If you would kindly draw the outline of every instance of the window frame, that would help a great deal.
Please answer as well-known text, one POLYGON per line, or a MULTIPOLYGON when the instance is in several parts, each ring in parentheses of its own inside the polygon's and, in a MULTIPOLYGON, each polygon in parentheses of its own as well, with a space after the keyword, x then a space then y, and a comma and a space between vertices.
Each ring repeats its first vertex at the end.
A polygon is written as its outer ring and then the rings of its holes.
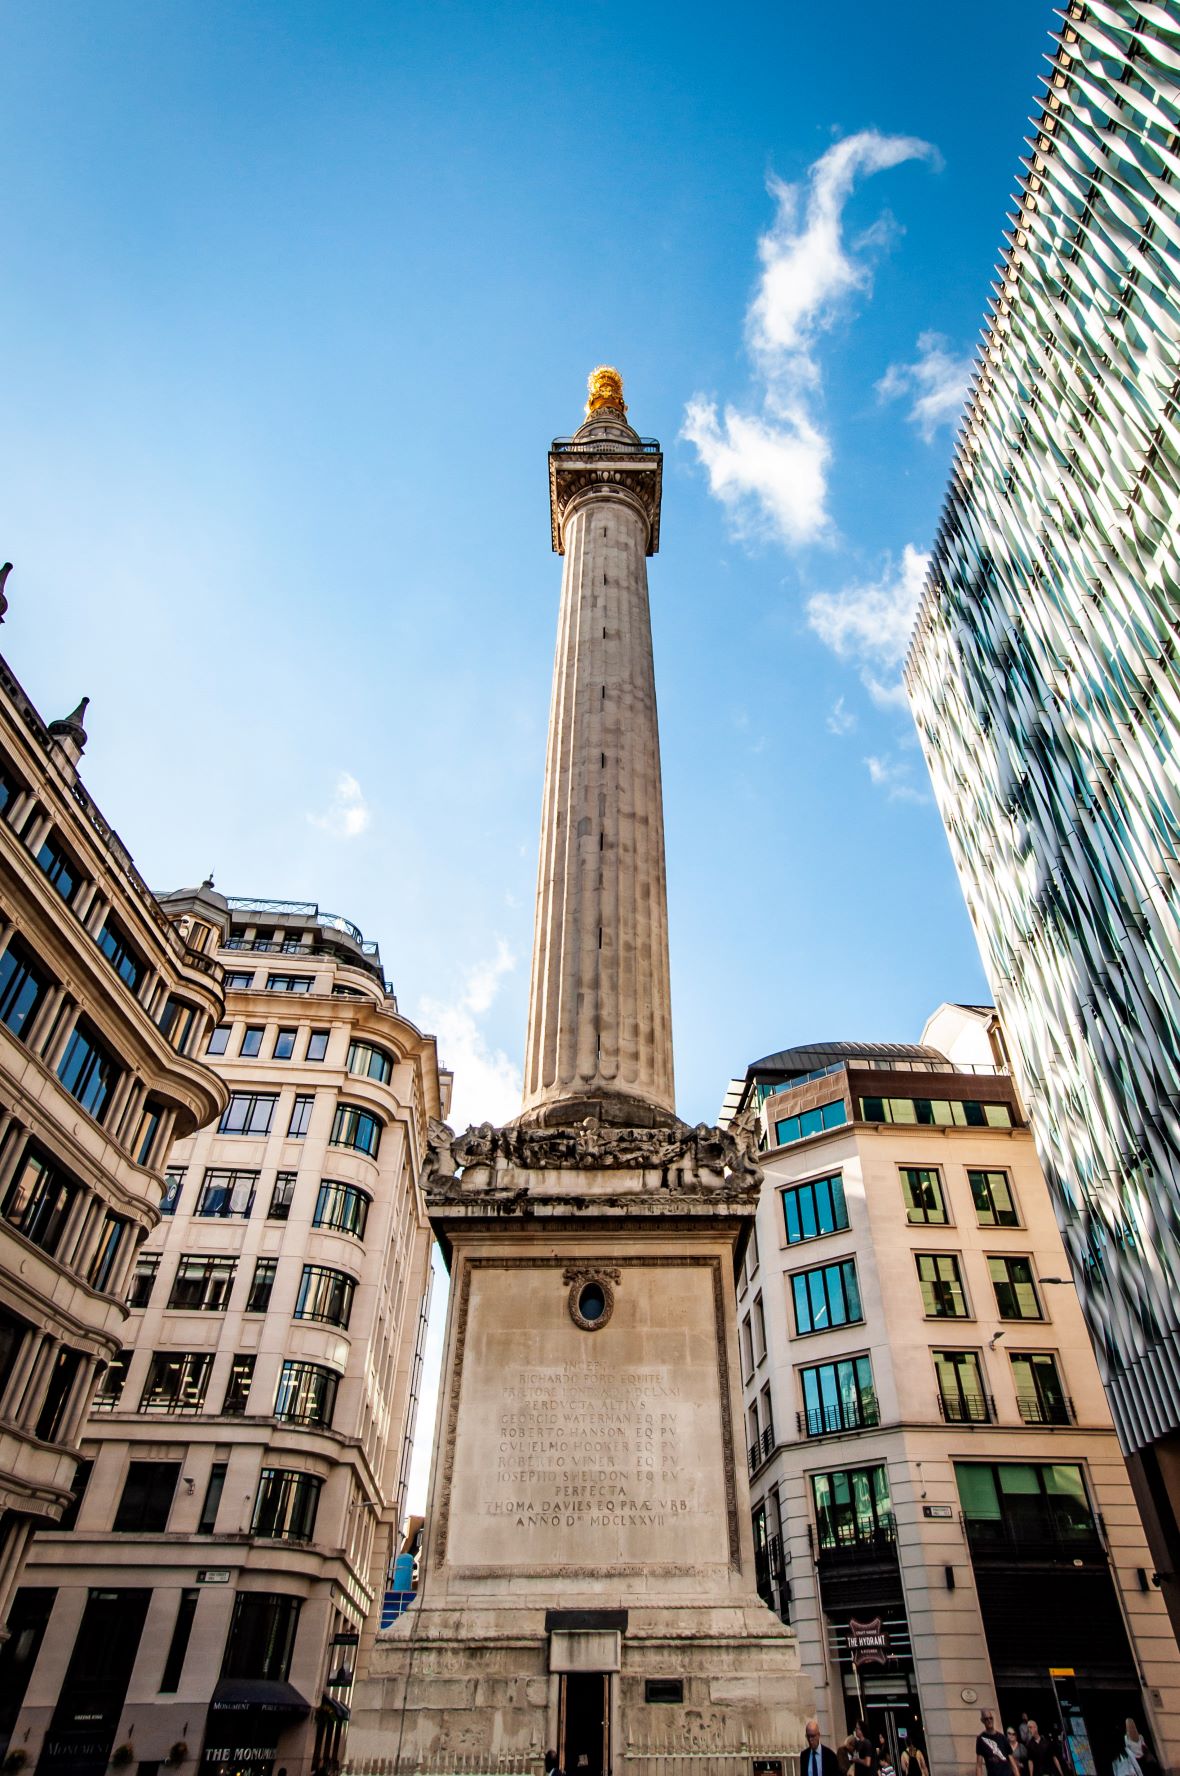
POLYGON ((194 1219, 246 1220, 250 1218, 254 1206, 260 1173, 257 1169, 214 1166, 205 1168, 193 1214, 194 1219), (224 1192, 222 1207, 208 1207, 209 1193, 215 1189, 224 1192), (235 1206, 235 1197, 240 1205, 242 1188, 248 1184, 249 1188, 244 1208, 235 1206))
POLYGON ((355 1276, 334 1266, 304 1262, 292 1318, 302 1321, 329 1325, 342 1330, 348 1330, 358 1282, 355 1276), (310 1310, 307 1304, 310 1299, 319 1304, 310 1310))
POLYGON ((1007 1323, 1039 1323, 1047 1321, 1044 1304, 1036 1287, 1035 1268, 1031 1254, 999 1254, 991 1253, 984 1256, 996 1301, 998 1318, 1007 1323), (1037 1311, 1033 1313, 1008 1313, 1004 1311, 1001 1287, 1013 1291, 1012 1300, 1016 1302, 1015 1289, 1026 1285, 1012 1282, 1010 1267, 1015 1264, 1024 1264, 1028 1269, 1027 1286, 1031 1291, 1037 1311), (1002 1286, 993 1273, 992 1265, 1003 1265, 1006 1273, 1002 1286))
POLYGON ((237 1135, 247 1138, 262 1139, 270 1134, 279 1097, 278 1092, 255 1091, 251 1092, 233 1092, 218 1125, 217 1133, 237 1135), (230 1126, 238 1105, 248 1106, 242 1117, 243 1127, 230 1126), (265 1119, 263 1125, 255 1126, 257 1119, 264 1115, 265 1119))
POLYGON ((794 1338, 813 1337, 865 1323, 863 1298, 860 1289, 855 1254, 851 1254, 822 1264, 791 1272, 788 1277, 794 1321, 794 1338), (832 1317, 833 1292, 829 1279, 838 1275, 840 1303, 845 1310, 844 1317, 837 1319, 832 1317), (819 1279, 818 1286, 823 1298, 823 1310, 827 1316, 826 1323, 815 1324, 816 1286, 814 1279, 819 1279), (810 1323, 802 1324, 801 1303, 810 1323), (848 1312, 854 1296, 857 1312, 848 1312), (851 1276, 852 1294, 848 1291, 851 1276))
POLYGON ((373 1197, 361 1187, 346 1180, 326 1178, 320 1180, 312 1224, 313 1229, 320 1229, 344 1234, 356 1239, 363 1244, 373 1197), (323 1215, 323 1210, 334 1198, 342 1202, 356 1202, 359 1206, 360 1229, 348 1224, 344 1219, 327 1220, 323 1215))
POLYGON ((898 1165, 898 1174, 908 1226, 946 1227, 954 1225, 950 1212, 949 1201, 941 1165, 898 1165), (932 1175, 941 1215, 933 1218, 928 1204, 917 1202, 916 1193, 917 1187, 911 1182, 910 1174, 932 1175))
POLYGON ((378 1158, 385 1127, 385 1123, 375 1110, 344 1100, 338 1100, 335 1110, 332 1129, 328 1145, 357 1153, 374 1161, 378 1158), (363 1121, 371 1123, 376 1135, 370 1148, 358 1140, 345 1138, 344 1131, 351 1117, 354 1128, 359 1129, 363 1121))
POLYGON ((987 1376, 982 1351, 973 1347, 932 1348, 931 1357, 935 1370, 936 1385, 943 1421, 948 1424, 987 1424, 996 1422, 994 1402, 987 1386, 987 1376), (965 1409, 956 1416, 947 1408, 951 1405, 943 1386, 942 1362, 954 1371, 958 1404, 965 1409), (963 1372, 969 1363, 973 1366, 978 1383, 978 1396, 964 1393, 963 1372), (968 1399, 977 1399, 981 1411, 971 1411, 967 1406, 968 1399))
POLYGON ((788 1248, 850 1230, 850 1225, 842 1169, 780 1187, 779 1192, 785 1243, 788 1248), (831 1227, 820 1227, 821 1207, 817 1192, 821 1186, 826 1186, 834 1223, 831 1227), (810 1215, 817 1231, 810 1233, 804 1231, 806 1193, 810 1193, 810 1215), (800 1231, 792 1237, 788 1198, 800 1231), (841 1213, 844 1217, 842 1222, 837 1218, 841 1213))
POLYGON ((215 1313, 224 1313, 228 1310, 237 1264, 237 1258, 218 1254, 196 1253, 182 1253, 177 1260, 165 1311, 215 1313))
POLYGON ((932 1322, 953 1321, 970 1321, 975 1318, 967 1293, 960 1260, 962 1255, 958 1251, 941 1250, 932 1252, 917 1252, 913 1253, 925 1319, 932 1322), (937 1300, 937 1292, 948 1283, 957 1288, 963 1312, 940 1311, 938 1307, 929 1305, 930 1300, 937 1300), (947 1262, 953 1269, 954 1274, 951 1280, 941 1276, 923 1278, 922 1267, 926 1260, 937 1266, 947 1262), (929 1301, 927 1294, 928 1283, 931 1289, 929 1301))
MULTIPOLYGON (((1005 1167, 967 1167, 967 1178, 977 1225, 983 1228, 1010 1228, 1023 1226, 1010 1172, 1005 1167), (1012 1215, 1012 1220, 983 1220, 974 1183, 976 1177, 988 1180, 995 1176, 1003 1177, 1012 1215)), ((986 1185, 988 1201, 994 1218, 996 1214, 994 1199, 990 1183, 986 1185)))

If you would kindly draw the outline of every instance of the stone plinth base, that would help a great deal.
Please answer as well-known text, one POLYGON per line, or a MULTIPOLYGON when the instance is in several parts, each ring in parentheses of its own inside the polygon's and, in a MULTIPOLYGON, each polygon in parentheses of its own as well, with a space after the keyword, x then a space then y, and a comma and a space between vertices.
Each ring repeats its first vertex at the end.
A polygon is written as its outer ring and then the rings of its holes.
POLYGON ((616 1775, 659 1776, 669 1758, 691 1756, 691 1769, 700 1776, 739 1776, 755 1757, 783 1759, 782 1776, 793 1776, 811 1702, 810 1683, 801 1675, 794 1633, 759 1602, 713 1607, 681 1605, 562 1612, 535 1608, 413 1608, 378 1639, 353 1699, 346 1768, 356 1776, 414 1776, 418 1772, 470 1769, 542 1770, 545 1748, 560 1745, 563 1687, 573 1673, 603 1674, 608 1715, 606 1768, 616 1775), (665 1680, 658 1694, 682 1684, 682 1701, 649 1701, 651 1680, 665 1680), (568 1628, 560 1624, 580 1617, 588 1626, 568 1628))

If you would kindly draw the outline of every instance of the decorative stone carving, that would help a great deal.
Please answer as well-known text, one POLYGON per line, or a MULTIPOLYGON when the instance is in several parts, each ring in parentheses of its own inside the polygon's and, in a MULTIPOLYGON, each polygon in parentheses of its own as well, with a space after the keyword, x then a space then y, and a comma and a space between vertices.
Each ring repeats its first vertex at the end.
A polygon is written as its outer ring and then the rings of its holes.
POLYGON ((604 1326, 610 1320, 614 1307, 614 1286, 621 1282, 621 1270, 617 1267, 566 1267, 562 1281, 570 1286, 566 1305, 571 1318, 582 1330, 594 1331, 604 1326), (588 1318, 582 1310, 582 1297, 587 1285, 596 1285, 603 1295, 603 1309, 596 1318, 588 1318))
POLYGON ((659 1175, 651 1187, 755 1198, 763 1177, 748 1139, 706 1124, 668 1128, 620 1127, 588 1119, 582 1124, 549 1129, 510 1124, 499 1128, 487 1122, 470 1128, 458 1138, 447 1125, 432 1120, 421 1184, 428 1206, 460 1200, 474 1190, 499 1188, 528 1193, 528 1181, 513 1174, 536 1172, 636 1172, 659 1175))

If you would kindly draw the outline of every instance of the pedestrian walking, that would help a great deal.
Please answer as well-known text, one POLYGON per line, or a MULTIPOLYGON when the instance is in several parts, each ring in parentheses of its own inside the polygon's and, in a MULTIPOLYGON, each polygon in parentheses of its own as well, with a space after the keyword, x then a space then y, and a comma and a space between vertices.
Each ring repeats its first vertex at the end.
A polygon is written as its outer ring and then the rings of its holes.
POLYGON ((806 1744, 800 1755, 800 1776, 839 1776, 839 1765, 836 1753, 829 1747, 823 1744, 818 1720, 813 1718, 807 1721, 805 1726, 806 1744))
POLYGON ((1041 1736, 1036 1720, 1029 1720, 1029 1726, 1027 1776, 1065 1776, 1058 1751, 1051 1740, 1041 1736))
POLYGON ((994 1710, 984 1708, 980 1713, 981 1730, 975 1742, 976 1766, 976 1776, 1021 1776, 1010 1751, 1006 1736, 996 1731, 994 1710))
POLYGON ((1006 1733, 1009 1751, 1023 1775, 1027 1761, 1027 1747, 1020 1737, 1017 1729, 1008 1726, 1006 1733))

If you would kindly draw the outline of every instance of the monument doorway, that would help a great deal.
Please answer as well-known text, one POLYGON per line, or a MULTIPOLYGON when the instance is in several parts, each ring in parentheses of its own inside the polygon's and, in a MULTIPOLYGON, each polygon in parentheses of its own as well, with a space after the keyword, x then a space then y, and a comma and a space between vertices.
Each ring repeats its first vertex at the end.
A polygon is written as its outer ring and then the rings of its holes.
POLYGON ((567 1672, 560 1677, 559 1716, 559 1761, 566 1776, 610 1776, 610 1680, 608 1672, 567 1672))

